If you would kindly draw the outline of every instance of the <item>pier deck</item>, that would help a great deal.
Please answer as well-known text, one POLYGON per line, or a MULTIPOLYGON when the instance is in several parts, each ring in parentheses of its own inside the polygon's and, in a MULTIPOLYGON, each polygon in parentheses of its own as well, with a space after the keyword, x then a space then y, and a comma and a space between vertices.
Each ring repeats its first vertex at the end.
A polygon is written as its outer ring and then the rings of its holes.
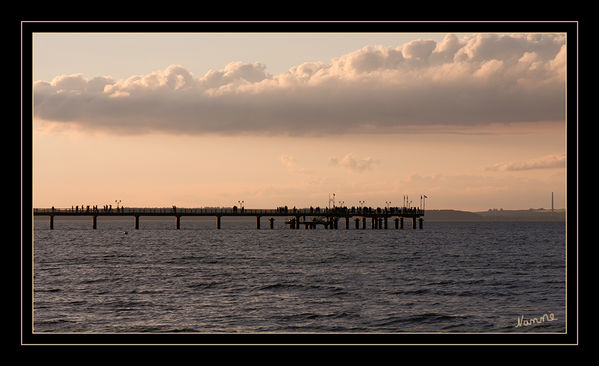
POLYGON ((50 216, 50 229, 54 229, 54 216, 92 216, 92 228, 97 229, 97 216, 135 216, 135 229, 139 229, 139 217, 144 216, 172 216, 177 218, 176 228, 180 230, 180 218, 184 216, 211 216, 216 217, 217 230, 221 228, 221 216, 251 216, 256 217, 256 227, 260 230, 260 217, 270 217, 270 227, 273 228, 274 217, 286 217, 290 218, 286 223, 293 229, 299 229, 301 224, 308 228, 315 228, 315 224, 310 226, 305 217, 319 217, 320 223, 324 223, 327 228, 338 228, 339 219, 345 218, 346 229, 349 229, 349 220, 354 217, 356 230, 360 226, 358 221, 362 221, 362 229, 366 229, 366 218, 371 219, 373 229, 388 228, 387 222, 388 218, 395 217, 395 228, 403 229, 403 218, 409 218, 413 219, 413 228, 416 229, 416 220, 419 219, 421 228, 424 214, 424 210, 416 207, 397 207, 372 209, 368 208, 357 208, 337 207, 330 209, 313 208, 291 209, 284 208, 270 209, 219 208, 139 208, 121 207, 117 208, 103 209, 86 208, 82 209, 54 208, 33 208, 33 216, 50 216), (302 216, 304 221, 299 221, 302 216))

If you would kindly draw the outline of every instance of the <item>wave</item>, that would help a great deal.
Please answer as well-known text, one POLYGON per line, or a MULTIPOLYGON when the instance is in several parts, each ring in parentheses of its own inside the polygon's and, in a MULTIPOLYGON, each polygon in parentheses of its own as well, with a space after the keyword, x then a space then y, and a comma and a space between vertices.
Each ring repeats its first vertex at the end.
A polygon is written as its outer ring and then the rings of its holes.
POLYGON ((305 285, 307 284, 285 283, 278 282, 270 284, 258 286, 251 291, 286 291, 311 292, 316 291, 318 292, 323 291, 329 294, 334 295, 344 295, 349 293, 342 287, 331 285, 319 285, 313 284, 305 285))
POLYGON ((96 279, 81 280, 80 284, 87 284, 98 283, 107 282, 110 280, 107 278, 100 278, 96 279))
POLYGON ((225 284, 225 282, 209 281, 211 282, 200 282, 194 283, 187 285, 187 288, 194 289, 206 289, 215 288, 219 286, 220 285, 225 284))
POLYGON ((278 315, 276 318, 277 320, 284 321, 298 322, 311 320, 324 319, 346 319, 359 317, 359 314, 351 312, 343 311, 326 313, 307 312, 294 314, 278 315))
MULTIPOLYGON (((378 327, 387 327, 391 325, 400 324, 431 324, 447 322, 460 321, 465 320, 472 317, 468 315, 450 315, 441 313, 427 312, 425 313, 415 314, 407 316, 401 316, 399 317, 395 316, 387 318, 382 320, 377 323, 373 324, 373 326, 378 327)), ((455 326, 465 325, 461 323, 452 324, 455 326)))
POLYGON ((159 294, 164 292, 161 290, 142 290, 134 289, 127 293, 132 294, 159 294))
POLYGON ((51 293, 58 292, 62 291, 62 289, 52 288, 50 289, 34 289, 35 292, 47 292, 51 293))

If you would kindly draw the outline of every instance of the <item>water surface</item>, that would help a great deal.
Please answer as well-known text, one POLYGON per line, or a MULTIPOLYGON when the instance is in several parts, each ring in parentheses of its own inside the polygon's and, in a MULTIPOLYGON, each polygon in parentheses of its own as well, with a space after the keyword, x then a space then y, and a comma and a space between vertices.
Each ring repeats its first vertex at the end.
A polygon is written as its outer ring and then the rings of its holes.
POLYGON ((180 230, 175 230, 175 218, 140 218, 140 230, 135 230, 133 217, 119 218, 98 217, 98 230, 91 230, 91 218, 56 217, 52 231, 46 217, 36 217, 34 235, 34 332, 75 333, 189 332, 216 333, 305 332, 316 333, 339 332, 356 333, 449 332, 565 332, 565 223, 424 223, 424 230, 370 230, 343 229, 289 230, 279 218, 272 231, 264 217, 261 230, 255 230, 255 218, 222 218, 222 230, 216 230, 215 218, 182 217, 180 230), (518 317, 529 319, 553 312, 556 320, 516 328, 518 317))

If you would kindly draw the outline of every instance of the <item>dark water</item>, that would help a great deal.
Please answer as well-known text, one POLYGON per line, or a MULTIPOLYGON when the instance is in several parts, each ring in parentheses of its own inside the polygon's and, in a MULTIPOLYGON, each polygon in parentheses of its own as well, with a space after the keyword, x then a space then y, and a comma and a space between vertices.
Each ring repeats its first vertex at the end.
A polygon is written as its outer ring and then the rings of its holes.
POLYGON ((267 220, 263 219, 262 230, 255 230, 255 220, 223 218, 221 230, 215 230, 215 218, 182 218, 181 230, 175 230, 175 218, 141 218, 140 230, 133 230, 133 218, 98 218, 98 230, 91 230, 91 219, 55 218, 54 230, 49 230, 48 218, 40 217, 35 219, 34 242, 34 332, 70 332, 109 333, 158 332, 248 333, 271 332, 283 333, 304 332, 316 333, 339 332, 382 333, 423 332, 564 332, 566 323, 565 294, 565 224, 559 223, 425 223, 424 230, 392 230, 323 230, 288 230, 279 219, 274 231, 269 229, 267 220), (528 319, 554 313, 555 320, 516 328, 518 317, 528 319))

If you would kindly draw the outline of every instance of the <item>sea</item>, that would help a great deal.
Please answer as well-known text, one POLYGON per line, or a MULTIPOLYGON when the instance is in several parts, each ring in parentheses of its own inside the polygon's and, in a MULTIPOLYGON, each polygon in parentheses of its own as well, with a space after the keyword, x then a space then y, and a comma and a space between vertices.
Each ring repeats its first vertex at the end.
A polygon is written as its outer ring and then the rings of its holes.
POLYGON ((562 333, 566 332, 566 231, 564 222, 426 222, 422 230, 406 225, 403 230, 381 229, 346 229, 342 219, 338 230, 328 230, 321 226, 313 230, 292 230, 278 217, 272 230, 267 218, 262 218, 261 229, 257 231, 255 218, 223 217, 220 230, 216 229, 216 219, 209 217, 181 217, 181 230, 176 230, 175 217, 141 217, 139 230, 134 229, 134 217, 99 217, 94 231, 91 218, 55 217, 53 230, 49 229, 49 217, 35 217, 33 228, 33 333, 200 333, 204 334, 317 333, 562 333))

